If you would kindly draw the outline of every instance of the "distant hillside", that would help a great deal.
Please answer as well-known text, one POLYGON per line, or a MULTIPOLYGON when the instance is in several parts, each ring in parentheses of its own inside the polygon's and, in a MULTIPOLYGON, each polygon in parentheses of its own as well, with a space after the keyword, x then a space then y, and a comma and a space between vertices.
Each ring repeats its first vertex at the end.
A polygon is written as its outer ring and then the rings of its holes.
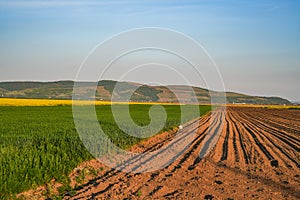
MULTIPOLYGON (((129 94, 136 86, 137 88, 131 97, 131 101, 161 102, 177 102, 177 98, 173 92, 180 94, 180 97, 186 102, 210 103, 210 99, 209 90, 197 87, 193 87, 194 92, 196 95, 197 99, 193 99, 193 92, 191 91, 189 86, 181 86, 173 85, 165 87, 163 86, 152 86, 129 82, 119 82, 118 87, 120 91, 113 93, 119 101, 125 100, 122 98, 126 93, 129 94)), ((23 98, 61 99, 71 99, 72 96, 74 81, 58 81, 56 82, 0 82, 0 97, 23 98)), ((278 97, 265 97, 253 96, 230 92, 226 92, 227 103, 235 103, 239 104, 243 103, 250 104, 292 104, 288 100, 278 97)), ((98 82, 96 94, 96 99, 110 101, 112 96, 112 93, 117 82, 110 80, 103 80, 98 82)), ((81 82, 82 93, 86 93, 89 91, 93 92, 93 87, 94 83, 90 82, 81 82)), ((222 93, 211 91, 217 95, 221 95, 222 93)))
POLYGON ((292 101, 291 103, 295 104, 296 105, 300 105, 300 101, 292 101))

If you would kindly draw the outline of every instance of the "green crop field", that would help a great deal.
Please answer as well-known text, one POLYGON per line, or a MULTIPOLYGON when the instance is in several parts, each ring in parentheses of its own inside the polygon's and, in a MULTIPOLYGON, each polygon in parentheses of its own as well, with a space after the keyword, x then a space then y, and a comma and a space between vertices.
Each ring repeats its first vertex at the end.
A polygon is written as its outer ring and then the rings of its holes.
MULTIPOLYGON (((71 106, 35 106, 29 107, 1 106, 0 112, 0 199, 4 199, 12 197, 16 194, 29 189, 45 184, 54 179, 64 184, 69 184, 68 174, 80 163, 87 160, 93 159, 93 156, 86 150, 79 137, 74 124, 71 106)), ((114 121, 110 105, 96 106, 98 120, 105 132, 115 144, 124 149, 137 143, 142 139, 129 136, 121 131, 114 121)), ((147 125, 150 121, 148 113, 151 105, 130 105, 130 113, 133 120, 140 125, 147 125)), ((167 115, 167 120, 162 130, 169 130, 180 124, 180 120, 181 114, 179 105, 164 105, 167 115)), ((199 116, 192 112, 188 112, 184 114, 184 122, 199 116)), ((205 114, 210 110, 210 106, 200 106, 201 114, 205 114)), ((124 105, 119 105, 119 114, 122 115, 122 106, 126 112, 124 105)), ((187 110, 193 106, 186 105, 187 110)))

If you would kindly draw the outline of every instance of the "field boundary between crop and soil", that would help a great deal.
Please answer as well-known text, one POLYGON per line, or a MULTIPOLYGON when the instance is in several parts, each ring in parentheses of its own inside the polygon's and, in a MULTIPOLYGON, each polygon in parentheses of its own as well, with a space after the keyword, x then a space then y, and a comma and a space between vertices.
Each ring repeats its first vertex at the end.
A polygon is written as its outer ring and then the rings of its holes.
MULTIPOLYGON (((51 188, 54 195, 65 197, 70 195, 76 191, 80 191, 83 187, 87 187, 91 184, 93 185, 101 176, 93 174, 91 173, 98 170, 102 171, 109 168, 106 166, 97 159, 93 158, 94 159, 84 161, 78 164, 69 174, 70 182, 72 186, 70 187, 54 180, 52 180, 44 185, 38 186, 37 188, 22 192, 17 195, 17 197, 27 197, 32 195, 34 196, 38 194, 42 195, 51 188), (78 181, 76 176, 73 175, 79 170, 83 172, 86 170, 90 172, 84 174, 87 177, 82 177, 82 180, 78 181), (63 193, 59 192, 60 188, 66 188, 63 193)), ((125 149, 134 153, 149 152, 154 151, 168 144, 174 137, 179 129, 178 125, 172 127, 166 131, 161 131, 154 135, 148 138, 143 139, 139 142, 125 149)), ((188 126, 192 124, 198 123, 201 118, 205 119, 206 123, 210 118, 211 110, 204 112, 200 117, 194 118, 181 125, 184 127, 188 126)), ((111 169, 106 172, 103 176, 108 178, 121 172, 111 169)))

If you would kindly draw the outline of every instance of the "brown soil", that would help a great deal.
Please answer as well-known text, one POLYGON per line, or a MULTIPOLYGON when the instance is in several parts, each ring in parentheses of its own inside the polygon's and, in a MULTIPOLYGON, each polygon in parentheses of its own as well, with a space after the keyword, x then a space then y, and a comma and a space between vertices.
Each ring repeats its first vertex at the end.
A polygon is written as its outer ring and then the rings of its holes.
MULTIPOLYGON (((73 194, 66 193, 64 199, 280 199, 300 199, 300 110, 272 109, 237 107, 227 107, 224 126, 220 126, 220 117, 225 112, 217 112, 202 118, 199 123, 191 123, 183 129, 198 128, 198 135, 186 151, 171 164, 163 169, 157 171, 137 174, 121 172, 107 167, 95 160, 84 163, 75 170, 71 175, 73 181, 80 171, 89 167, 99 169, 96 176, 86 176, 86 182, 76 187, 73 194), (217 132, 221 131, 221 137, 212 151, 204 159, 199 159, 199 152, 204 143, 206 134, 212 129, 217 132), (209 127, 209 120, 213 120, 213 127, 209 127)), ((169 143, 174 137, 174 132, 169 132, 158 135, 135 146, 130 150, 136 152, 153 151, 169 143)), ((74 180, 71 186, 75 186, 74 180)))

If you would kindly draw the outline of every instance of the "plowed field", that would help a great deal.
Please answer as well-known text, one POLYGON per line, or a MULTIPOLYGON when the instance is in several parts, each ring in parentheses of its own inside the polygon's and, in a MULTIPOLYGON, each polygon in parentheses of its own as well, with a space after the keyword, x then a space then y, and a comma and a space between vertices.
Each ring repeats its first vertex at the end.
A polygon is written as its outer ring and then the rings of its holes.
MULTIPOLYGON (((228 107, 227 112, 219 111, 201 118, 200 123, 190 123, 184 130, 185 134, 189 134, 192 129, 198 128, 198 135, 182 156, 178 157, 171 165, 158 171, 138 174, 126 173, 107 168, 96 178, 77 188, 76 193, 73 197, 66 195, 65 199, 122 199, 126 198, 133 199, 251 199, 300 199, 300 153, 300 110, 228 107), (206 134, 211 128, 221 132, 221 137, 212 151, 204 159, 199 159, 199 152, 203 144, 206 134), (220 117, 225 114, 224 126, 220 126, 220 117), (209 126, 209 119, 213 117, 213 124, 209 126)), ((159 148, 172 140, 173 136, 170 132, 155 137, 133 148, 132 151, 149 151, 159 148)))
MULTIPOLYGON (((76 188, 72 195, 68 193, 63 197, 67 199, 300 199, 300 114, 300 110, 238 107, 227 107, 226 111, 216 111, 186 125, 182 132, 183 136, 188 136, 193 130, 197 130, 197 135, 181 156, 177 157, 173 163, 163 169, 152 172, 133 174, 111 169, 95 161, 90 161, 84 164, 105 168, 94 178, 76 188), (205 142, 205 136, 210 132, 221 133, 220 139, 206 157, 199 159, 199 153, 205 142), (225 116, 223 122, 221 116, 225 116)), ((139 152, 154 151, 168 144, 174 137, 174 133, 167 132, 149 139, 133 147, 131 151, 139 152)), ((184 142, 184 137, 180 137, 177 142, 184 142)), ((76 177, 76 170, 71 176, 76 177)))

